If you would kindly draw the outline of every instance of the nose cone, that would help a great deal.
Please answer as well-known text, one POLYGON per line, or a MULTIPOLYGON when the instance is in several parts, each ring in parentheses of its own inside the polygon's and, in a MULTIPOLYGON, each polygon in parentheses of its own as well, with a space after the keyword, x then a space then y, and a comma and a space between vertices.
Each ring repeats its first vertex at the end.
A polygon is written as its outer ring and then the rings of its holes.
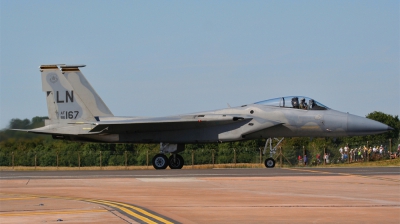
POLYGON ((392 130, 394 129, 385 124, 366 118, 354 115, 348 114, 347 124, 347 128, 348 134, 353 135, 364 135, 379 134, 392 130))

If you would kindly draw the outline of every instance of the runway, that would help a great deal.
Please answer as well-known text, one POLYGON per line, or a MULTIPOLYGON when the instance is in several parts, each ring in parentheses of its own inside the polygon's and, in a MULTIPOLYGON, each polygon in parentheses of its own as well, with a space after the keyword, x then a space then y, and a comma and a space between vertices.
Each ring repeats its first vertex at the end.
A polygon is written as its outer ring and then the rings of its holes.
POLYGON ((171 177, 261 177, 294 176, 325 176, 354 175, 376 176, 383 175, 400 175, 400 167, 366 167, 362 168, 311 168, 289 169, 278 169, 280 168, 269 169, 206 169, 164 170, 118 170, 114 171, 110 170, 97 170, 89 171, 85 170, 79 171, 0 171, 0 179, 71 179, 94 178, 139 178, 143 177, 148 178, 171 177))
POLYGON ((381 168, 327 168, 261 169, 220 169, 198 170, 140 170, 118 171, 4 171, 0 172, 0 218, 3 223, 19 223, 28 221, 32 223, 53 222, 59 219, 70 222, 81 223, 230 223, 234 222, 249 223, 285 223, 290 222, 313 223, 317 222, 328 223, 374 223, 378 222, 393 223, 400 223, 400 167, 383 167, 381 168))

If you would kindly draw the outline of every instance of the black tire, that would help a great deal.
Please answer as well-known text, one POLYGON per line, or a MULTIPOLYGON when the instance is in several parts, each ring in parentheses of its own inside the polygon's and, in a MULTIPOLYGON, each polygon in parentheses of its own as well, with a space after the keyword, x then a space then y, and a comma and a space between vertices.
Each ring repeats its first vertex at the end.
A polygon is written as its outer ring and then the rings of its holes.
POLYGON ((266 168, 271 168, 275 167, 275 160, 271 158, 269 158, 265 160, 265 164, 266 168))
POLYGON ((180 169, 182 168, 184 164, 184 160, 182 156, 178 154, 175 154, 175 158, 174 160, 174 155, 171 155, 169 158, 169 167, 172 169, 180 169))
POLYGON ((165 168, 169 165, 169 161, 167 157, 163 154, 158 154, 154 156, 152 160, 153 167, 158 170, 159 169, 167 169, 165 168))

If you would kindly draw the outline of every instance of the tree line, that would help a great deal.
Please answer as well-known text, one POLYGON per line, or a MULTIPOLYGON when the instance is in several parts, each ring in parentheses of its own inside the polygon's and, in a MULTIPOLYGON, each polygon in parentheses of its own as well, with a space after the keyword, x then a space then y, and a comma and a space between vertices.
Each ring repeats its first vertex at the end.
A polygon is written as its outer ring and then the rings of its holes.
MULTIPOLYGON (((9 166, 13 165, 28 166, 103 166, 142 165, 151 165, 151 158, 159 152, 159 144, 119 144, 74 142, 62 140, 54 140, 50 135, 39 135, 30 133, 14 131, 9 129, 30 129, 43 126, 45 117, 35 117, 30 120, 16 118, 11 120, 7 128, 0 131, 0 166, 9 166)), ((297 157, 305 153, 310 161, 316 160, 318 154, 322 156, 324 151, 330 154, 331 161, 338 161, 340 157, 339 148, 347 145, 351 148, 363 146, 378 146, 383 145, 387 152, 392 146, 392 151, 397 150, 397 146, 400 142, 399 138, 400 122, 398 117, 374 111, 365 117, 387 124, 395 129, 378 135, 332 138, 313 138, 301 137, 285 138, 280 145, 284 159, 293 165, 297 164, 297 157)), ((263 153, 266 139, 259 139, 245 141, 207 144, 187 144, 185 151, 181 152, 186 164, 193 164, 230 163, 258 163, 269 157, 269 146, 265 156, 263 153)))

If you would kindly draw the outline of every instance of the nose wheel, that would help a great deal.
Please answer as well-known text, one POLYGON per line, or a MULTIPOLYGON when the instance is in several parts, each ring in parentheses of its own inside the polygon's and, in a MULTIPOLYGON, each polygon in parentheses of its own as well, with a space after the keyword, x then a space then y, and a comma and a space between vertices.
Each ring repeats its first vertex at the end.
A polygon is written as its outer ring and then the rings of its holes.
POLYGON ((265 164, 266 168, 271 168, 275 167, 275 160, 273 158, 269 158, 265 160, 265 164))

